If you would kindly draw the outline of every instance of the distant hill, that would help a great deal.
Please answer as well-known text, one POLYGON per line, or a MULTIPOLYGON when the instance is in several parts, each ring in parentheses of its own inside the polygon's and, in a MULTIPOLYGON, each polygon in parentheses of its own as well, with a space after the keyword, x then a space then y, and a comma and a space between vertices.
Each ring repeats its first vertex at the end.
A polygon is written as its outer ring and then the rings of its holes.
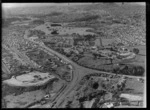
POLYGON ((58 12, 58 14, 61 12, 67 13, 68 12, 84 11, 99 10, 104 10, 110 12, 115 15, 124 14, 132 13, 133 12, 138 11, 138 13, 144 13, 145 11, 145 6, 139 5, 131 5, 126 3, 123 5, 119 5, 115 3, 98 3, 94 4, 78 5, 56 6, 58 5, 54 6, 38 6, 40 5, 36 6, 32 7, 33 6, 19 7, 7 9, 2 9, 3 13, 3 15, 7 16, 8 18, 8 16, 17 15, 32 14, 30 15, 43 14, 41 15, 49 14, 53 12, 54 14, 54 12, 58 12))

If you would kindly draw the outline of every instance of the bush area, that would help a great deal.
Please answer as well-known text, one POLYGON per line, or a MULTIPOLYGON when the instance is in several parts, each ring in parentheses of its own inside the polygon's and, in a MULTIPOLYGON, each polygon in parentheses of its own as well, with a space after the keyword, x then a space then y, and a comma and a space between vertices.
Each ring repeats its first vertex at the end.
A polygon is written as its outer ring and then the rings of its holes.
POLYGON ((139 66, 126 64, 125 66, 125 64, 123 65, 118 66, 108 65, 101 65, 100 67, 96 67, 83 64, 80 63, 75 60, 74 60, 76 63, 84 67, 92 69, 97 70, 103 71, 110 72, 117 74, 129 75, 136 76, 144 76, 145 74, 144 75, 145 72, 145 68, 144 70, 143 66, 139 66))
POLYGON ((51 26, 54 26, 52 27, 57 26, 61 26, 61 24, 51 24, 51 26))
POLYGON ((84 21, 89 21, 96 20, 100 17, 97 15, 87 15, 89 16, 85 16, 82 18, 78 18, 72 21, 75 21, 73 22, 84 21))
POLYGON ((38 64, 38 65, 42 65, 46 64, 47 60, 48 62, 50 61, 46 59, 50 59, 53 57, 51 56, 45 52, 41 50, 37 49, 33 49, 30 51, 26 52, 26 54, 30 59, 31 60, 32 60, 38 64))
POLYGON ((41 25, 45 23, 43 20, 37 19, 39 20, 35 20, 30 23, 31 26, 32 24, 35 25, 36 24, 37 25, 41 25))
POLYGON ((13 17, 11 18, 2 18, 2 27, 7 27, 11 25, 11 23, 17 21, 30 20, 30 19, 25 17, 23 18, 13 17))
POLYGON ((41 38, 39 39, 45 38, 45 32, 44 32, 40 30, 30 30, 28 34, 28 37, 33 37, 31 36, 35 35, 39 38, 41 38))
POLYGON ((46 15, 49 16, 58 16, 64 13, 60 12, 52 12, 49 14, 46 15))
POLYGON ((55 30, 50 33, 54 35, 55 35, 59 34, 57 30, 55 30))
POLYGON ((78 42, 83 41, 90 41, 88 42, 93 41, 95 40, 97 36, 95 35, 91 35, 90 34, 81 36, 80 35, 76 38, 74 38, 74 45, 77 45, 78 42))
POLYGON ((141 66, 137 66, 127 65, 122 69, 116 70, 115 69, 116 73, 128 75, 139 76, 144 76, 145 69, 141 66))

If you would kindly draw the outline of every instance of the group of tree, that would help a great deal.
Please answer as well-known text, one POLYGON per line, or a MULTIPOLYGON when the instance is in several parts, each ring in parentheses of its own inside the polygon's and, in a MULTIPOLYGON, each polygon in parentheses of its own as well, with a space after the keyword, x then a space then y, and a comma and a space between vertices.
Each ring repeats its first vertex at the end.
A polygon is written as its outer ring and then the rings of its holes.
POLYGON ((136 54, 139 54, 139 49, 137 48, 133 48, 133 52, 136 54))
POLYGON ((94 40, 96 39, 96 35, 93 35, 90 34, 82 36, 84 37, 85 41, 89 41, 94 40))
POLYGON ((39 20, 35 20, 31 22, 31 24, 35 24, 40 25, 46 23, 42 20, 37 19, 39 20))
POLYGON ((9 27, 7 26, 11 25, 12 22, 19 21, 20 22, 24 20, 31 20, 28 18, 23 17, 25 18, 14 17, 10 17, 12 18, 2 18, 2 27, 9 27))
POLYGON ((99 17, 99 15, 86 15, 86 16, 79 18, 74 19, 75 22, 80 21, 88 21, 97 20, 99 17))
POLYGON ((59 34, 57 30, 54 30, 50 33, 54 35, 55 35, 59 34))
POLYGON ((49 16, 51 17, 52 16, 58 16, 64 14, 61 12, 53 12, 49 14, 46 15, 49 16))
POLYGON ((119 69, 119 68, 113 70, 113 72, 117 73, 118 74, 130 75, 137 76, 143 76, 145 71, 145 69, 141 66, 134 66, 126 65, 123 69, 119 69))
MULTIPOLYGON (((94 41, 96 39, 96 35, 87 34, 87 35, 80 36, 80 35, 76 38, 74 38, 74 45, 78 45, 76 44, 81 41, 94 41)), ((93 42, 89 42, 91 43, 93 42)))
POLYGON ((58 24, 54 23, 56 24, 51 24, 51 26, 61 26, 61 24, 58 24))
POLYGON ((28 34, 28 37, 32 37, 34 35, 38 36, 40 38, 45 36, 45 32, 44 32, 40 30, 30 30, 28 34))
POLYGON ((92 53, 93 57, 93 59, 97 59, 101 57, 104 57, 100 54, 96 53, 92 53))

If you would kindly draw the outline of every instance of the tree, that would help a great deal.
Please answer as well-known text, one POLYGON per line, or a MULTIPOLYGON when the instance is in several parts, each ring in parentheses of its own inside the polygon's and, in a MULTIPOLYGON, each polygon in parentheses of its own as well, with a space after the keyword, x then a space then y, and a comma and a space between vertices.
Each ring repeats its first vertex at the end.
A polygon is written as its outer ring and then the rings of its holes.
POLYGON ((124 46, 124 44, 122 43, 118 43, 117 46, 124 46))
POLYGON ((117 67, 113 69, 113 73, 114 73, 118 74, 120 70, 119 67, 117 67))
POLYGON ((66 108, 71 108, 72 101, 68 101, 66 105, 66 108))
POLYGON ((134 48, 133 51, 136 55, 137 54, 139 53, 139 49, 138 48, 134 48))
POLYGON ((113 58, 109 58, 111 62, 112 65, 113 63, 113 58))
POLYGON ((109 64, 113 64, 114 56, 113 58, 112 54, 110 54, 108 59, 109 59, 111 63, 109 64))
POLYGON ((82 36, 84 37, 85 41, 88 41, 95 40, 96 36, 95 35, 91 35, 90 34, 82 36))
POLYGON ((58 30, 55 30, 50 33, 52 34, 60 34, 56 31, 58 30))
POLYGON ((95 53, 92 54, 94 58, 95 61, 97 57, 97 54, 95 53))
POLYGON ((42 20, 36 20, 32 21, 32 24, 38 24, 39 25, 44 24, 44 21, 42 20))
POLYGON ((135 75, 142 76, 144 75, 145 70, 142 66, 138 66, 136 67, 136 71, 135 75))

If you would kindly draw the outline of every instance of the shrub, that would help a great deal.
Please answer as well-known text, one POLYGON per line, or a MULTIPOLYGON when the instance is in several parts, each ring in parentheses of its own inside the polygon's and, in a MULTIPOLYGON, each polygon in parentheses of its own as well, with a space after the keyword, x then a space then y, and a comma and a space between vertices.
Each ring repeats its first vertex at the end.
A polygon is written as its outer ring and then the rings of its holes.
POLYGON ((58 30, 55 30, 50 33, 52 34, 56 34, 54 35, 59 34, 57 31, 58 30))
POLYGON ((137 54, 139 53, 139 49, 138 48, 134 48, 133 51, 136 55, 137 54))

